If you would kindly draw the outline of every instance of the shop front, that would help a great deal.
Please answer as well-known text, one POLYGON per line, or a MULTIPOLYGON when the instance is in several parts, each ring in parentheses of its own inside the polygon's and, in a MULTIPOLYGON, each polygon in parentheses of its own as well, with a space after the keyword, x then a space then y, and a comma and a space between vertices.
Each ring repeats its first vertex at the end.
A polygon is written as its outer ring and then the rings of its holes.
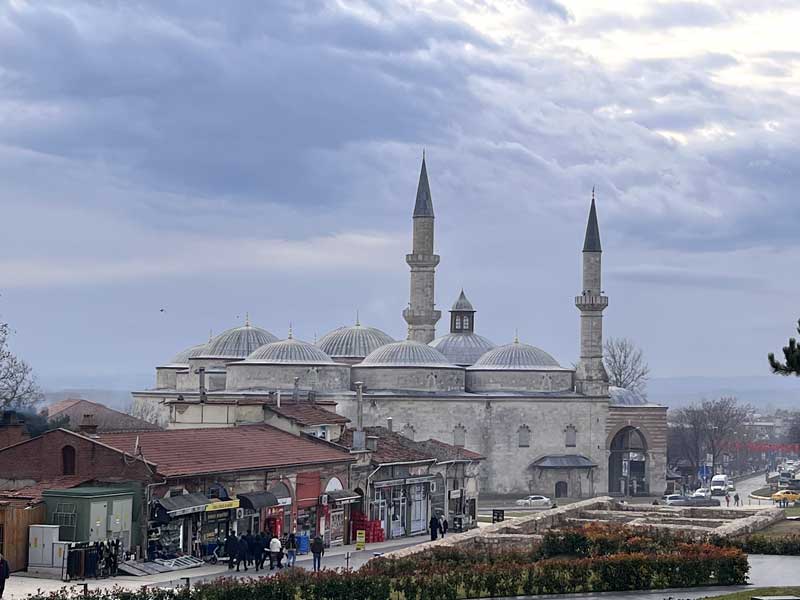
POLYGON ((293 505, 291 491, 285 482, 278 482, 271 486, 269 491, 275 498, 276 504, 271 506, 266 507, 266 531, 271 532, 280 537, 293 531, 292 522, 292 511, 293 505))
POLYGON ((323 512, 320 503, 320 472, 315 472, 297 473, 297 509, 296 534, 302 537, 306 537, 310 540, 319 535, 325 538, 325 519, 321 517, 323 512))
POLYGON ((199 553, 198 541, 201 534, 206 507, 213 502, 203 494, 194 493, 155 499, 151 507, 151 517, 148 527, 148 554, 149 558, 172 557, 195 553, 199 553))
MULTIPOLYGON (((237 525, 242 533, 249 531, 256 532, 264 530, 275 531, 281 527, 270 528, 270 518, 273 524, 282 522, 282 508, 279 504, 278 498, 271 492, 250 492, 237 494, 240 504, 237 513, 237 525), (275 511, 278 507, 281 511, 275 511)), ((278 532, 279 537, 283 532, 278 532)))
POLYGON ((197 548, 194 554, 201 557, 212 555, 217 545, 222 544, 230 532, 234 530, 234 525, 240 500, 234 500, 213 500, 205 507, 205 511, 201 518, 200 527, 195 543, 197 548))
POLYGON ((327 532, 324 540, 327 546, 336 546, 350 543, 350 517, 352 505, 360 502, 361 498, 358 494, 350 490, 341 489, 326 490, 323 496, 323 508, 327 522, 327 532))

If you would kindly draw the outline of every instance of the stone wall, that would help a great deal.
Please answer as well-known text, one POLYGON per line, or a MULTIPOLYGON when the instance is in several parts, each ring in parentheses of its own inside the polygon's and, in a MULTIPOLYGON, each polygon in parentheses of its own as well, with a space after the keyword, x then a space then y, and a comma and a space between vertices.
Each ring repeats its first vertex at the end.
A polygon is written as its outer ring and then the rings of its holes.
POLYGON ((569 370, 531 370, 527 371, 507 370, 480 370, 473 368, 468 368, 466 374, 466 387, 468 391, 475 392, 507 391, 511 390, 518 391, 541 392, 567 392, 572 390, 573 384, 573 372, 569 370))
POLYGON ((227 374, 227 390, 234 391, 255 389, 272 390, 292 390, 294 386, 294 378, 298 376, 300 389, 325 392, 330 391, 346 390, 350 388, 350 368, 339 364, 323 365, 279 365, 242 362, 228 365, 227 374))
MULTIPOLYGON (((463 392, 465 387, 465 373, 463 368, 387 367, 365 367, 354 366, 352 370, 351 381, 363 381, 366 390, 399 390, 441 392, 463 392)), ((430 398, 430 403, 436 403, 438 399, 430 398)))

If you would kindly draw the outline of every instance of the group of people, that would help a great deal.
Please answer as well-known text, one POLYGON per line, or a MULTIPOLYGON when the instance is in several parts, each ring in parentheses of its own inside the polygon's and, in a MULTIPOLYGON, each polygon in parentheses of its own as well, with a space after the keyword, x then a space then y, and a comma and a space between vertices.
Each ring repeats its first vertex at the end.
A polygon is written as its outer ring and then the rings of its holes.
POLYGON ((437 516, 435 514, 431 516, 429 524, 431 539, 433 541, 437 539, 439 535, 444 538, 449 526, 447 519, 442 515, 437 516))
MULTIPOLYGON (((741 505, 742 505, 740 497, 737 491, 733 496, 734 506, 737 507, 741 505)), ((730 494, 726 491, 725 497, 726 507, 730 507, 731 498, 730 494)))
MULTIPOLYGON (((256 572, 265 568, 265 562, 269 560, 269 570, 284 569, 283 561, 286 557, 286 567, 295 567, 298 548, 298 540, 294 532, 290 533, 282 539, 272 532, 262 532, 254 534, 249 531, 239 537, 231 535, 226 539, 223 547, 228 560, 228 569, 236 568, 237 573, 242 566, 246 572, 249 566, 254 566, 256 572)), ((313 563, 314 571, 321 570, 321 559, 324 554, 324 542, 320 536, 316 536, 309 546, 314 559, 313 563)))

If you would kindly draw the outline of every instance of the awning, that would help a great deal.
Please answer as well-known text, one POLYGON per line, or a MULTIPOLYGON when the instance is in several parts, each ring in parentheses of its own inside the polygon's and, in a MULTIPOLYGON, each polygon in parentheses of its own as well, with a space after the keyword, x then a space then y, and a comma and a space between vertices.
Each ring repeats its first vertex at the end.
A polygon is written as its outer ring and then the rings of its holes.
POLYGON ((390 480, 374 481, 373 484, 374 488, 379 488, 395 486, 400 486, 405 484, 405 479, 394 479, 390 480))
POLYGON ((327 494, 329 503, 344 504, 349 504, 357 502, 361 500, 361 496, 353 491, 351 490, 342 489, 325 492, 327 494))
POLYGON ((552 469, 575 468, 593 468, 598 466, 588 458, 582 455, 575 454, 573 455, 549 455, 539 458, 530 465, 530 468, 552 469))
POLYGON ((258 511, 266 507, 276 506, 280 503, 274 493, 265 491, 263 492, 238 493, 237 496, 240 501, 240 506, 243 508, 258 511))
POLYGON ((430 482, 435 480, 435 475, 424 475, 426 476, 410 477, 405 479, 405 484, 416 484, 421 483, 430 482))
POLYGON ((173 517, 200 512, 205 512, 207 506, 213 502, 203 494, 195 493, 191 493, 159 499, 156 501, 166 510, 169 517, 173 517))

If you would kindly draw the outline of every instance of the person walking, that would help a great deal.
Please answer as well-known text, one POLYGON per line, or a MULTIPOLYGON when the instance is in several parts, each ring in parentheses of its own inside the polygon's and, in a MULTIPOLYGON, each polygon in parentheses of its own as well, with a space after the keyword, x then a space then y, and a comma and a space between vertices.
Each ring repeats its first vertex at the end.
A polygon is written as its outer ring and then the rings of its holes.
POLYGON ((434 514, 430 520, 429 524, 430 530, 431 541, 437 540, 438 535, 440 527, 439 519, 434 514))
POLYGON ((276 565, 278 569, 282 569, 281 559, 282 561, 282 545, 277 535, 273 534, 269 544, 270 558, 270 570, 273 570, 276 565))
POLYGON ((316 572, 321 570, 321 559, 324 554, 325 549, 323 540, 318 534, 313 540, 310 546, 311 551, 313 556, 313 570, 316 572))
POLYGON ((725 497, 726 507, 729 507, 730 505, 730 494, 726 492, 725 497))
POLYGON ((3 596, 6 581, 10 576, 10 567, 8 562, 1 553, 0 556, 0 598, 4 597, 3 596))
POLYGON ((734 506, 740 506, 740 497, 737 491, 734 496, 734 506))
POLYGON ((264 554, 266 545, 264 541, 264 535, 262 531, 261 533, 254 534, 253 539, 253 553, 256 573, 263 568, 264 562, 264 554))
POLYGON ((243 534, 239 540, 237 544, 237 559, 236 570, 238 573, 243 562, 244 565, 244 571, 247 572, 247 560, 249 549, 247 540, 245 535, 243 534))
POLYGON ((234 534, 229 534, 225 540, 224 549, 225 554, 228 558, 228 568, 232 570, 236 562, 237 557, 238 553, 238 541, 234 534))
POLYGON ((440 519, 440 525, 441 537, 444 538, 448 530, 449 526, 449 525, 448 521, 444 515, 442 515, 440 519))
POLYGON ((289 534, 286 542, 285 547, 287 554, 287 567, 293 567, 295 566, 297 550, 297 541, 294 532, 289 534))

